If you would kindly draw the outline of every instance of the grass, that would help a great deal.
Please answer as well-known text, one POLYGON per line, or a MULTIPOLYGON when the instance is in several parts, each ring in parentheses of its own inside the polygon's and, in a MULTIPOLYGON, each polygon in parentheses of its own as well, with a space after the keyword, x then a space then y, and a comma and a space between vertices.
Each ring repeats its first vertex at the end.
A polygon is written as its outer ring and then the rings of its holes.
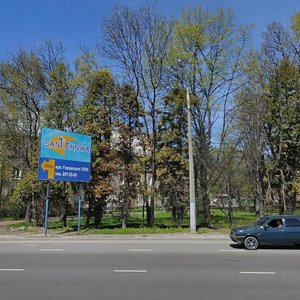
MULTIPOLYGON (((11 217, 0 217, 0 221, 15 221, 18 219, 11 217)), ((19 218, 18 220, 20 220, 19 218)))
POLYGON ((33 225, 25 222, 20 222, 22 223, 17 223, 8 225, 8 227, 13 229, 17 229, 21 227, 27 228, 28 227, 33 225))
MULTIPOLYGON (((89 228, 85 227, 85 217, 81 217, 81 232, 84 234, 115 234, 120 235, 143 234, 163 234, 183 232, 189 232, 189 217, 187 216, 184 220, 181 228, 178 228, 174 222, 171 219, 170 213, 158 209, 155 213, 155 226, 152 228, 141 227, 142 221, 142 217, 141 210, 137 209, 131 215, 128 219, 128 225, 126 229, 122 229, 122 222, 120 217, 115 211, 114 215, 108 214, 102 218, 102 221, 99 229, 97 229, 91 224, 89 228)), ((227 233, 229 230, 228 221, 225 215, 218 209, 211 209, 212 217, 212 225, 213 229, 204 228, 201 224, 203 224, 203 218, 198 218, 197 223, 199 228, 197 232, 200 234, 215 232, 220 232, 227 233)), ((50 219, 48 225, 48 229, 57 232, 71 232, 77 230, 77 217, 68 219, 66 227, 63 227, 63 223, 56 219, 50 219)), ((254 212, 251 213, 242 211, 234 211, 234 225, 237 226, 249 225, 255 222, 254 212)), ((10 225, 8 226, 13 229, 23 228, 27 231, 34 231, 32 225, 24 222, 10 225)))
POLYGON ((129 228, 123 229, 119 228, 111 229, 94 229, 96 228, 86 229, 82 230, 81 232, 85 234, 102 234, 107 235, 128 235, 141 234, 145 235, 150 234, 166 234, 182 232, 187 232, 190 230, 186 228, 164 228, 154 227, 152 228, 129 228))
MULTIPOLYGON (((143 234, 164 234, 182 232, 189 232, 189 218, 187 215, 184 220, 181 228, 178 228, 174 222, 171 219, 170 213, 158 209, 155 213, 155 226, 151 228, 142 227, 142 216, 141 209, 134 209, 131 214, 128 220, 128 225, 126 229, 122 229, 122 222, 120 217, 116 211, 113 215, 109 214, 104 216, 99 229, 97 229, 91 224, 87 229, 85 226, 86 217, 81 217, 81 232, 84 234, 115 234, 120 235, 143 234)), ((198 229, 197 233, 204 234, 215 232, 228 233, 229 231, 228 219, 221 210, 214 208, 212 210, 211 208, 212 220, 211 224, 213 229, 208 229, 203 226, 203 217, 197 218, 198 229)), ((74 217, 67 220, 67 227, 63 227, 63 223, 61 221, 49 218, 48 229, 57 232, 72 232, 77 231, 77 217, 74 217)), ((233 211, 234 220, 233 226, 237 227, 249 225, 255 223, 255 216, 254 212, 250 212, 235 210, 233 211)), ((7 226, 13 229, 23 228, 27 231, 34 231, 33 225, 24 222, 18 223, 7 226)), ((267 212, 270 214, 277 214, 276 210, 272 210, 267 212)), ((298 208, 294 214, 300 215, 300 208, 298 208)), ((3 218, 0 220, 13 220, 10 218, 3 218)))

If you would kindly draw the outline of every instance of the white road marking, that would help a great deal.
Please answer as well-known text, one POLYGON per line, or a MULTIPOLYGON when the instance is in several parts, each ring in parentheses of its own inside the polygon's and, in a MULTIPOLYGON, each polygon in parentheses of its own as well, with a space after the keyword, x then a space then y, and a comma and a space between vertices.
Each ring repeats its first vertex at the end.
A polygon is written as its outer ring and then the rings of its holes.
POLYGON ((0 269, 0 271, 16 272, 21 272, 25 270, 23 269, 0 269))
POLYGON ((133 252, 152 252, 152 249, 128 249, 128 251, 133 252))
POLYGON ((149 271, 145 270, 114 270, 115 273, 146 273, 149 271))
POLYGON ((40 251, 57 251, 55 252, 63 251, 63 249, 57 249, 50 248, 46 249, 40 249, 40 251))
POLYGON ((274 275, 277 273, 275 272, 238 272, 241 274, 255 274, 270 275, 274 275))

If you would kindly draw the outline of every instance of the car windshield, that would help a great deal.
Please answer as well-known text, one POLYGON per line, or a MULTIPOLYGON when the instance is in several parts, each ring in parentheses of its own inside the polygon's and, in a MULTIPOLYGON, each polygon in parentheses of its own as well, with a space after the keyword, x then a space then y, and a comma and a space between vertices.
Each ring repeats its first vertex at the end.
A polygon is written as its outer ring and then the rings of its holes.
POLYGON ((270 217, 264 217, 260 219, 253 225, 259 227, 263 225, 269 218, 270 217))

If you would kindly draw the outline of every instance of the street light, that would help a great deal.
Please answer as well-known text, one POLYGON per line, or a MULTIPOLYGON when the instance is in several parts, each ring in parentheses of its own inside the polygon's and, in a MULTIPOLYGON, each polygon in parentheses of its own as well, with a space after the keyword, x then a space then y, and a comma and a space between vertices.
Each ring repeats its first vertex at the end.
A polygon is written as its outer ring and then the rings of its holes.
POLYGON ((192 139, 191 120, 190 101, 190 97, 188 89, 187 90, 187 110, 188 130, 188 138, 189 158, 189 177, 190 197, 190 231, 194 233, 196 232, 196 214, 195 195, 195 182, 194 171, 193 152, 192 139))

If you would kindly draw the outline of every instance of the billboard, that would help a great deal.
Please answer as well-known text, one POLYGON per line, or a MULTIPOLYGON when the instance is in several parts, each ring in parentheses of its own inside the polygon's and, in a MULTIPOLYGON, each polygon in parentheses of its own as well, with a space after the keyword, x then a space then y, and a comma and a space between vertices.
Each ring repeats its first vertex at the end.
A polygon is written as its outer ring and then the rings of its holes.
POLYGON ((40 151, 38 171, 38 179, 41 180, 63 181, 76 182, 90 182, 91 166, 91 137, 86 135, 46 128, 42 128, 40 140, 40 151))

